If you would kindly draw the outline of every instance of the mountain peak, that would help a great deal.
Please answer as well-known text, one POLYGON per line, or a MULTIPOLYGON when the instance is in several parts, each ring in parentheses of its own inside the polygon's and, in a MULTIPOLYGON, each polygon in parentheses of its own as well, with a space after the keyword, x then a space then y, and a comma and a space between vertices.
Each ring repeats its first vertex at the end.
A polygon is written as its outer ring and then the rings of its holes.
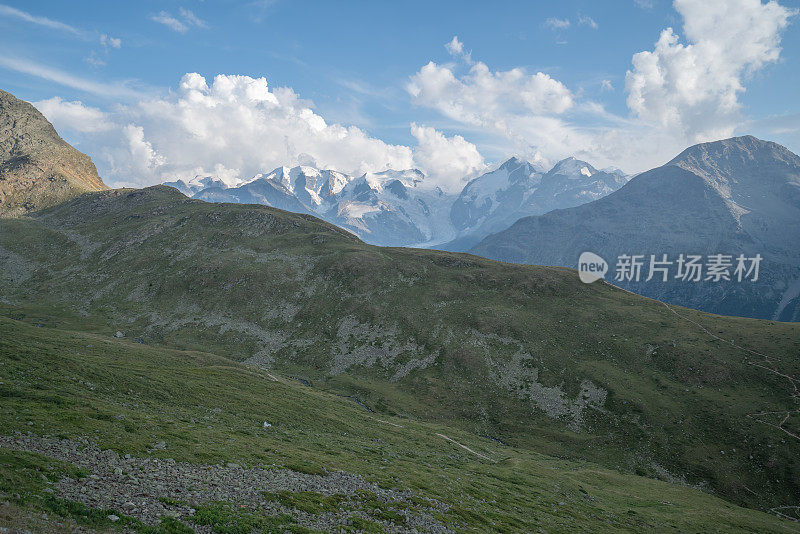
POLYGON ((91 159, 68 144, 60 137, 50 122, 30 103, 20 100, 7 92, 0 90, 0 216, 12 216, 54 205, 85 192, 108 189, 99 176, 91 159))
POLYGON ((696 144, 684 150, 667 164, 676 164, 703 158, 752 160, 766 156, 778 157, 782 159, 797 157, 785 147, 774 142, 762 140, 751 135, 745 135, 726 139, 696 144))
POLYGON ((516 155, 512 156, 499 166, 502 168, 508 168, 510 167, 515 168, 522 165, 526 164, 527 162, 516 155))
POLYGON ((547 174, 552 175, 565 175, 577 177, 582 175, 588 178, 598 172, 592 165, 584 161, 576 159, 577 158, 571 156, 556 163, 553 167, 547 174))
POLYGON ((800 174, 800 157, 777 143, 762 140, 750 135, 746 135, 712 142, 701 143, 688 148, 666 164, 679 167, 699 176, 714 187, 729 196, 731 187, 744 187, 748 184, 755 187, 768 184, 773 179, 781 179, 786 172, 796 175, 800 174), (735 184, 730 181, 735 178, 735 184))

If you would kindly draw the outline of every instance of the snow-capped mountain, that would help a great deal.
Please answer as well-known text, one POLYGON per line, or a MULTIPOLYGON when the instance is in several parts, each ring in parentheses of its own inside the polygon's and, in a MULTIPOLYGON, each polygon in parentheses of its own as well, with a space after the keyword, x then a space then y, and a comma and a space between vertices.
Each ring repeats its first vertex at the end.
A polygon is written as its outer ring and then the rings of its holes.
POLYGON ((526 208, 533 214, 543 214, 553 210, 577 206, 603 197, 615 191, 624 185, 630 179, 623 172, 617 169, 606 171, 597 170, 589 163, 570 157, 559 162, 543 176, 538 188, 530 198, 530 203, 526 208))
POLYGON ((619 188, 627 179, 621 171, 599 171, 589 164, 572 158, 561 161, 549 173, 518 157, 512 157, 497 168, 470 181, 456 197, 430 185, 421 171, 414 169, 385 171, 354 176, 333 170, 321 170, 311 166, 279 167, 267 173, 259 173, 248 181, 232 186, 215 177, 207 176, 164 183, 194 198, 212 202, 258 203, 294 212, 312 214, 354 233, 366 242, 379 245, 431 247, 466 250, 491 233, 502 231, 522 217, 544 213, 552 209, 575 206, 597 199, 619 188))
POLYGON ((198 175, 189 180, 178 179, 178 180, 170 182, 164 182, 163 184, 177 189, 186 195, 191 197, 203 190, 212 187, 217 187, 221 189, 225 189, 229 186, 225 182, 218 178, 213 176, 202 176, 198 175))
POLYGON ((343 189, 335 213, 329 213, 329 219, 359 235, 368 242, 376 244, 397 245, 415 244, 419 246, 444 241, 454 236, 447 219, 453 197, 444 193, 439 187, 425 188, 423 173, 414 169, 401 171, 388 170, 378 173, 367 173, 350 181, 343 189))
POLYGON ((280 167, 268 173, 260 173, 248 181, 236 186, 229 186, 220 180, 207 177, 187 181, 179 180, 164 184, 177 188, 191 197, 212 202, 258 203, 294 212, 312 214, 352 232, 368 243, 395 246, 418 245, 443 242, 455 236, 447 217, 454 198, 436 187, 426 187, 424 174, 418 170, 389 170, 377 173, 367 173, 358 177, 332 170, 322 170, 307 166, 280 167))
POLYGON ((532 164, 513 156, 495 170, 487 173, 469 182, 453 205, 451 219, 458 236, 444 247, 451 250, 466 250, 488 235, 505 229, 522 217, 543 214, 552 210, 576 206, 602 197, 618 189, 627 181, 626 175, 617 169, 611 172, 599 171, 586 162, 571 158, 562 160, 546 173, 532 164))
POLYGON ((528 162, 513 156, 495 170, 484 174, 469 182, 464 188, 452 207, 450 217, 456 230, 461 233, 469 233, 482 232, 486 234, 503 229, 518 219, 531 194, 535 191, 541 180, 543 172, 528 162))

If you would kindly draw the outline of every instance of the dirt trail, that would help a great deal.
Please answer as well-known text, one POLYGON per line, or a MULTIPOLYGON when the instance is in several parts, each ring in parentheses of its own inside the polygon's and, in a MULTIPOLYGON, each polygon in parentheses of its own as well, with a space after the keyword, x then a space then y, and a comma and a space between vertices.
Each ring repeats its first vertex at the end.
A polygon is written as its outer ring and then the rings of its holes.
POLYGON ((477 456, 492 462, 497 463, 493 459, 480 453, 479 453, 464 445, 443 434, 437 433, 436 435, 445 439, 446 440, 451 442, 460 447, 477 456))

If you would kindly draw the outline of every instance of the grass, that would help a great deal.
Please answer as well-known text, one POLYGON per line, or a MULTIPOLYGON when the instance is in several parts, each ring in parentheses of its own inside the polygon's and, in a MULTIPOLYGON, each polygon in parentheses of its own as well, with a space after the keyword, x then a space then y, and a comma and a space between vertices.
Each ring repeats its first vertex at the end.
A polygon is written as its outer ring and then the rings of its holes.
MULTIPOLYGON (((744 509, 692 488, 612 471, 592 463, 561 459, 533 452, 527 448, 505 446, 457 428, 413 418, 370 414, 352 401, 281 377, 277 382, 261 372, 212 354, 155 347, 99 334, 55 328, 42 328, 17 320, 0 317, 0 393, 3 399, 0 424, 5 433, 17 431, 60 436, 86 436, 122 454, 173 458, 180 461, 277 466, 315 465, 327 471, 342 470, 359 474, 383 487, 413 490, 416 496, 409 509, 425 509, 427 497, 439 500, 447 506, 440 519, 460 531, 570 531, 602 528, 606 532, 654 529, 797 532, 797 525, 754 510, 744 509), (436 435, 444 434, 497 461, 484 461, 436 435), (148 451, 157 440, 166 442, 165 450, 148 451), (262 424, 266 418, 274 425, 266 430, 262 424)), ((102 520, 109 512, 50 507, 41 473, 51 480, 69 473, 80 476, 69 467, 32 455, 3 451, 1 480, 10 481, 1 492, 8 499, 10 491, 26 495, 17 504, 73 518, 93 528, 112 528, 102 520)), ((296 528, 287 518, 242 511, 228 503, 207 503, 197 510, 195 520, 220 532, 243 532, 251 529, 296 528)), ((300 493, 273 495, 279 503, 303 510, 334 509, 341 498, 300 493)), ((353 510, 376 507, 374 496, 365 493, 352 500, 353 510)), ((380 517, 397 519, 403 508, 382 503, 380 517)), ((350 527, 370 531, 378 527, 357 516, 350 527)))

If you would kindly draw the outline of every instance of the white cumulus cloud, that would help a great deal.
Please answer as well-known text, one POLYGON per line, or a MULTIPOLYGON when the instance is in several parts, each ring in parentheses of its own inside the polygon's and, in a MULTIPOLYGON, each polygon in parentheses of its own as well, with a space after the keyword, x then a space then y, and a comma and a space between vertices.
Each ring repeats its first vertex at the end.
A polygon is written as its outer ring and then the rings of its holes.
POLYGON ((63 129, 83 133, 105 132, 113 128, 113 122, 108 118, 107 114, 96 108, 85 106, 81 101, 64 101, 59 96, 50 99, 34 102, 35 107, 59 130, 63 129))
POLYGON ((447 137, 441 132, 431 127, 411 123, 411 133, 417 141, 417 145, 414 149, 414 157, 418 167, 428 174, 435 176, 436 184, 445 191, 458 192, 462 189, 468 179, 475 176, 477 172, 485 168, 484 161, 476 146, 459 135, 447 137))
POLYGON ((463 77, 456 74, 456 67, 430 62, 413 75, 406 87, 414 103, 436 109, 448 117, 470 124, 505 129, 504 121, 508 116, 521 113, 544 114, 561 114, 573 105, 572 93, 562 83, 541 72, 529 74, 519 67, 507 71, 493 72, 483 62, 476 62, 463 77))
POLYGON ((356 127, 328 123, 290 88, 271 88, 265 78, 219 74, 210 83, 199 74, 189 73, 183 77, 177 90, 165 98, 140 98, 135 104, 121 105, 108 112, 58 98, 37 102, 37 107, 61 130, 70 133, 93 158, 107 181, 117 185, 149 185, 169 179, 193 177, 198 174, 213 174, 232 182, 249 178, 282 165, 295 165, 312 160, 321 168, 330 168, 354 174, 419 167, 428 174, 432 185, 450 186, 454 171, 467 173, 483 163, 476 147, 459 136, 448 138, 432 129, 412 126, 412 134, 419 140, 416 147, 388 144, 356 127))
POLYGON ((641 119, 672 130, 690 142, 700 141, 730 136, 741 121, 739 95, 745 90, 744 82, 748 76, 779 57, 781 33, 795 12, 773 1, 763 4, 758 0, 675 0, 675 8, 684 18, 685 43, 671 27, 663 30, 653 50, 641 52, 633 56, 633 68, 627 73, 626 86, 629 93, 627 103, 632 112, 641 119))

